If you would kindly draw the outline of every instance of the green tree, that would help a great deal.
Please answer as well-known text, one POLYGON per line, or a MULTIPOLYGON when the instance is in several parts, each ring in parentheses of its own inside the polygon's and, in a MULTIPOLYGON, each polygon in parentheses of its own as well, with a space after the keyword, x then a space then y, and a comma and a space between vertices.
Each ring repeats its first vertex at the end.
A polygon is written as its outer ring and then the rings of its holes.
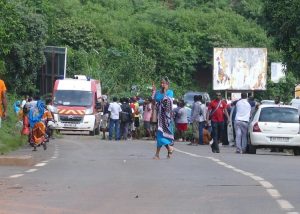
POLYGON ((300 9, 300 5, 299 1, 295 0, 286 0, 282 1, 268 0, 264 0, 264 15, 266 23, 265 26, 268 31, 275 39, 275 45, 279 51, 280 50, 284 57, 284 61, 287 65, 288 72, 293 72, 295 78, 300 79, 300 71, 299 73, 300 65, 300 9))
POLYGON ((12 4, 11 2, 10 6, 12 9, 12 13, 15 14, 16 22, 19 25, 13 25, 14 28, 10 28, 11 32, 15 33, 21 37, 13 39, 10 43, 10 47, 6 54, 3 56, 5 64, 6 70, 6 74, 5 79, 10 89, 10 91, 19 93, 22 92, 32 92, 36 90, 36 85, 37 75, 40 70, 42 65, 44 62, 44 55, 43 51, 45 46, 46 36, 46 32, 47 28, 44 21, 42 16, 38 14, 31 12, 28 8, 21 4, 12 4), (21 33, 17 32, 21 31, 21 33))

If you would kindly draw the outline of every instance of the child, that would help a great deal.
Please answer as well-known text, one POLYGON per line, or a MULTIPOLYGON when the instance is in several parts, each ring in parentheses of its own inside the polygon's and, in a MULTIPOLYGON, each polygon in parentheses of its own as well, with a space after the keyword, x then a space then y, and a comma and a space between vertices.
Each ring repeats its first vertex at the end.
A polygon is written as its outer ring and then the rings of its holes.
POLYGON ((208 126, 205 126, 203 130, 203 144, 208 145, 209 143, 212 139, 212 138, 209 131, 208 130, 208 126))

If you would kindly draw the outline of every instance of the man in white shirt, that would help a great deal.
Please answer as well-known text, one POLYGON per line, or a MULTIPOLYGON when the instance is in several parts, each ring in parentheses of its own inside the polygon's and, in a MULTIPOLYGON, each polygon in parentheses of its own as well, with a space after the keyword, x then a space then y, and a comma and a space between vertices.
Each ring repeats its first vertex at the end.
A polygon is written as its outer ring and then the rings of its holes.
POLYGON ((115 130, 115 140, 120 140, 120 126, 119 115, 122 110, 120 105, 116 102, 118 101, 116 97, 113 98, 113 103, 110 103, 109 108, 108 107, 110 121, 109 122, 109 140, 112 140, 113 132, 113 127, 115 130))
POLYGON ((235 127, 236 139, 236 146, 237 148, 236 153, 241 153, 241 154, 246 152, 247 142, 247 136, 248 128, 250 117, 251 107, 247 99, 247 93, 242 93, 241 96, 241 100, 238 101, 236 105, 235 127))

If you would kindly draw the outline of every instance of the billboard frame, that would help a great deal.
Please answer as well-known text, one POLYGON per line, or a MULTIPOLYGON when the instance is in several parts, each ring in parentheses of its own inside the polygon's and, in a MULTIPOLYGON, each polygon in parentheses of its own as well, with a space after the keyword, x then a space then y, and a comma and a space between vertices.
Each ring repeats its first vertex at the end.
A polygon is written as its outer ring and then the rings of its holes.
POLYGON ((267 84, 268 70, 267 72, 268 66, 268 51, 266 47, 214 47, 213 50, 213 54, 212 73, 212 90, 215 91, 225 91, 226 94, 227 94, 226 92, 248 92, 248 93, 252 92, 252 95, 254 91, 263 91, 267 90, 267 84), (231 88, 223 89, 216 89, 215 82, 215 60, 215 49, 262 49, 265 53, 265 67, 266 69, 264 73, 265 73, 264 84, 265 88, 263 89, 250 89, 252 88, 244 89, 235 89, 231 88))

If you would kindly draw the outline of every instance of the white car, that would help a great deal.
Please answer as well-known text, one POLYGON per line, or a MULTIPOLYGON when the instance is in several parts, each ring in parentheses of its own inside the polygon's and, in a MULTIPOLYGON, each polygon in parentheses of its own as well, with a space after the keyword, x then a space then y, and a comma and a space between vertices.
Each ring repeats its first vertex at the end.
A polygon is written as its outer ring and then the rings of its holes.
MULTIPOLYGON (((261 102, 259 103, 266 105, 270 105, 275 104, 275 101, 273 100, 261 100, 261 102)), ((281 105, 283 105, 283 102, 280 102, 281 105)))
POLYGON ((256 148, 284 148, 293 149, 295 155, 300 155, 300 143, 299 124, 299 120, 298 109, 294 107, 286 105, 272 105, 261 105, 254 113, 252 119, 249 124, 249 128, 248 133, 249 133, 248 142, 248 152, 252 154, 256 154, 256 148))
POLYGON ((231 109, 229 117, 230 117, 230 121, 227 125, 227 138, 230 145, 235 145, 235 139, 234 126, 235 112, 236 114, 235 110, 235 106, 232 106, 231 109))

